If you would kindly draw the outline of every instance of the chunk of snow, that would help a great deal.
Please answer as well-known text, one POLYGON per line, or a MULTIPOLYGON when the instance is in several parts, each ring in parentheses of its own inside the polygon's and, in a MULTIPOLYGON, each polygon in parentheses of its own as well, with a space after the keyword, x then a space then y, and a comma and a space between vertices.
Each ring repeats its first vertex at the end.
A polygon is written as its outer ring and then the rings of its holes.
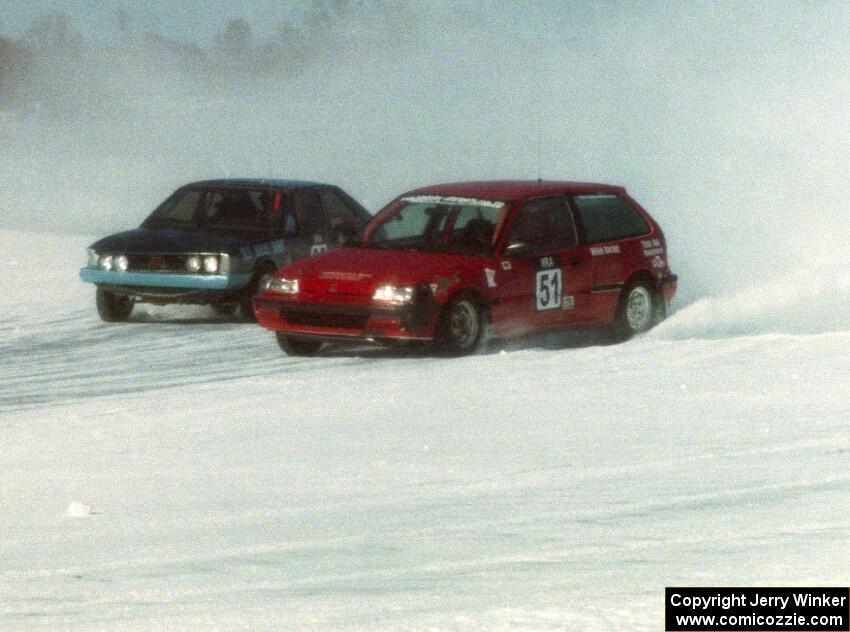
POLYGON ((72 501, 66 510, 66 516, 76 518, 87 517, 91 515, 91 506, 78 501, 72 501))

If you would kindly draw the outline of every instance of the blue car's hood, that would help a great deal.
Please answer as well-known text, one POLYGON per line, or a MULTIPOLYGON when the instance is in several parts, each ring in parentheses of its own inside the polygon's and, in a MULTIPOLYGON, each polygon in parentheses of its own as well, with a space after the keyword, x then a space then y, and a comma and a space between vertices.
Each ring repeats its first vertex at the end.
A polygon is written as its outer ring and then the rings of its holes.
POLYGON ((252 240, 242 237, 196 228, 177 229, 173 228, 139 228, 107 236, 92 244, 91 248, 99 252, 154 253, 187 253, 220 252, 236 254, 240 248, 258 240, 255 236, 252 240))

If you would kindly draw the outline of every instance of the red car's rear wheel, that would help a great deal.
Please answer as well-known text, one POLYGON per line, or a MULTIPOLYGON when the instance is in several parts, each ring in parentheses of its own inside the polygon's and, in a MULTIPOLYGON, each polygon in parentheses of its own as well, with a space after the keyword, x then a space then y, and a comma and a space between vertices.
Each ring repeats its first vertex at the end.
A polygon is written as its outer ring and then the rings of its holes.
POLYGON ((615 339, 624 340, 650 329, 659 321, 659 301, 654 290, 642 280, 630 284, 623 289, 613 325, 615 339))

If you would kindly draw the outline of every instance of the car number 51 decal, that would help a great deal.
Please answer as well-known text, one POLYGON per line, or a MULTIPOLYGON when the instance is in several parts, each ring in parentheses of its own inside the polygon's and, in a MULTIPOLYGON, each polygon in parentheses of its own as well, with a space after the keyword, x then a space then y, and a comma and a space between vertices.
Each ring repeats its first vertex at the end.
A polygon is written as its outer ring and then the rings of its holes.
POLYGON ((551 268, 536 272, 536 307, 538 311, 550 309, 556 309, 561 306, 562 288, 562 274, 560 268, 551 268))

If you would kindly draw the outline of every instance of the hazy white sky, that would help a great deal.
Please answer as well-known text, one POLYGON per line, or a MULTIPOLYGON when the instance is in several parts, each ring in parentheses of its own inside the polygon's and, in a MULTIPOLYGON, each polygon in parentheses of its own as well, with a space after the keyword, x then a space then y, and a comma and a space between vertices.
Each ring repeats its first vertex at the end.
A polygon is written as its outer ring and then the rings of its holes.
POLYGON ((51 12, 61 12, 71 16, 75 27, 87 36, 100 37, 104 32, 113 31, 122 12, 130 16, 139 27, 146 30, 153 30, 178 39, 189 39, 202 42, 221 27, 228 19, 241 16, 250 22, 254 31, 260 35, 271 33, 280 21, 298 12, 300 3, 269 0, 203 0, 185 1, 163 0, 145 0, 134 2, 123 0, 1 0, 0 33, 16 37, 23 35, 35 19, 51 12))
POLYGON ((836 1, 660 2, 371 2, 352 0, 357 10, 305 32, 304 50, 280 48, 265 67, 262 46, 245 48, 232 58, 212 44, 230 19, 244 17, 261 45, 284 19, 308 12, 312 2, 205 0, 0 0, 0 33, 19 38, 36 18, 57 10, 71 16, 74 31, 88 39, 80 55, 67 55, 45 34, 29 44, 34 62, 8 90, 9 111, 0 116, 0 174, 27 174, 26 178, 0 178, 0 227, 106 232, 135 225, 171 190, 189 180, 231 175, 289 177, 337 182, 373 210, 410 187, 451 180, 510 177, 591 180, 623 184, 654 213, 668 233, 677 269, 690 281, 681 291, 690 295, 783 272, 820 256, 833 257, 844 270, 850 238, 850 180, 850 2, 836 1), (195 56, 156 38, 118 38, 117 19, 124 9, 134 29, 198 43, 204 54, 195 56))
MULTIPOLYGON (((189 40, 204 44, 232 18, 241 17, 249 22, 254 33, 261 38, 274 33, 281 22, 304 14, 314 2, 330 5, 339 0, 186 0, 179 2, 167 0, 0 0, 0 35, 19 37, 26 33, 33 21, 48 14, 60 12, 70 16, 75 30, 90 38, 96 39, 115 34, 120 15, 128 16, 137 29, 154 31, 171 38, 189 40)), ((799 27, 805 36, 811 28, 846 29, 850 16, 850 4, 843 0, 784 0, 696 2, 611 1, 593 3, 563 0, 470 0, 466 5, 493 15, 495 20, 512 21, 518 31, 550 22, 583 23, 593 16, 597 25, 604 29, 610 15, 613 28, 618 28, 618 18, 626 17, 638 31, 654 21, 662 23, 672 18, 687 21, 689 14, 695 23, 708 19, 715 23, 706 26, 716 36, 713 26, 724 23, 731 28, 730 37, 753 35, 752 27, 760 23, 771 23, 771 30, 784 24, 792 29, 799 27), (812 19, 811 23, 800 23, 801 16, 812 19)), ((352 0, 355 6, 405 5, 424 9, 436 6, 455 7, 464 5, 463 1, 435 0, 395 3, 352 0)), ((469 27, 472 32, 478 27, 473 20, 469 27)))

